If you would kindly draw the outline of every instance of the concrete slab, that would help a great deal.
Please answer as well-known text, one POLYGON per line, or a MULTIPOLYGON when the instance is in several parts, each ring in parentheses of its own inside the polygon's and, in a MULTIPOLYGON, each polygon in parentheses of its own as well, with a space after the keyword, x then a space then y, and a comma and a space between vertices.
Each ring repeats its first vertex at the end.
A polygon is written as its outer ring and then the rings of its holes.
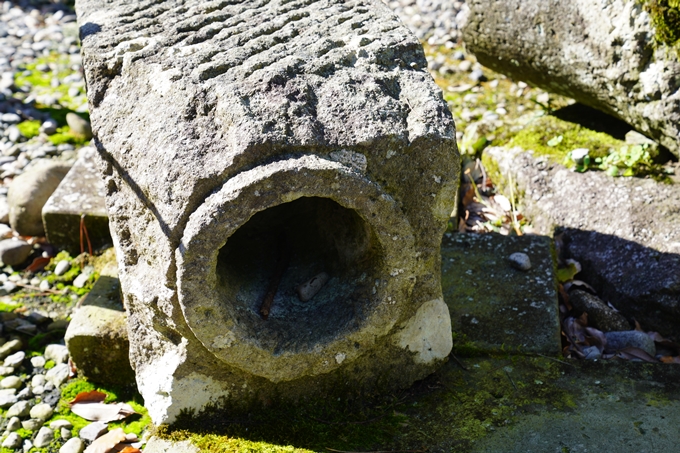
POLYGON ((135 380, 129 359, 129 345, 125 311, 122 303, 116 265, 114 260, 102 270, 99 278, 79 309, 74 314, 65 335, 65 341, 72 359, 77 367, 85 377, 94 382, 108 384, 132 384, 135 380))
POLYGON ((442 287, 445 300, 451 313, 454 336, 454 349, 471 348, 486 351, 521 351, 548 354, 558 354, 561 348, 557 293, 552 244, 551 238, 544 236, 511 237, 494 234, 456 234, 446 234, 442 244, 442 287), (523 271, 512 268, 508 258, 515 252, 527 253, 531 262, 531 269, 523 271))
MULTIPOLYGON (((104 183, 98 171, 96 162, 97 154, 95 149, 88 147, 81 150, 79 158, 44 206, 42 212, 43 221, 48 241, 60 249, 66 250, 74 256, 81 252, 80 241, 80 229, 81 215, 85 215, 84 222, 93 250, 112 244, 108 222, 108 215, 105 204, 105 190, 104 183)), ((85 252, 88 242, 84 241, 85 252)))

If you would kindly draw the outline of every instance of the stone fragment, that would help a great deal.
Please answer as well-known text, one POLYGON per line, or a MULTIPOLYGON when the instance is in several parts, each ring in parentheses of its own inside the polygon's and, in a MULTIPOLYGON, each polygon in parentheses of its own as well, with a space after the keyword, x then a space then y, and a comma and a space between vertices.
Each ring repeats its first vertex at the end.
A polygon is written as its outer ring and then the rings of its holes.
MULTIPOLYGON (((42 368, 46 365, 46 361, 44 356, 35 356, 30 358, 30 360, 33 367, 38 368, 42 368)), ((44 380, 44 376, 40 375, 37 375, 32 378, 33 385, 42 385, 42 383, 38 384, 35 383, 36 379, 40 377, 44 380)))
POLYGON ((63 363, 55 365, 52 369, 48 370, 45 376, 47 381, 53 384, 56 388, 60 387, 62 383, 68 379, 70 372, 70 368, 68 364, 63 363))
POLYGON ((79 115, 70 111, 66 116, 67 123, 71 130, 71 132, 82 137, 87 140, 92 139, 92 131, 91 127, 90 122, 83 118, 79 115))
POLYGON ((83 441, 79 438, 71 438, 60 448, 59 453, 82 453, 85 446, 83 441))
POLYGON ((72 438, 72 430, 64 427, 65 428, 60 428, 60 434, 62 438, 62 439, 67 440, 72 438))
POLYGON ((25 401, 19 401, 11 406, 7 411, 8 412, 4 415, 9 418, 15 416, 21 418, 27 417, 29 414, 31 406, 29 402, 25 401))
POLYGON ((40 403, 42 404, 37 404, 31 408, 30 413, 31 418, 40 420, 45 421, 51 417, 53 413, 53 409, 49 404, 40 403))
POLYGON ((33 250, 33 247, 25 241, 16 239, 5 239, 0 241, 0 261, 5 265, 14 266, 24 263, 33 250))
POLYGON ((67 363, 69 356, 68 348, 64 345, 58 344, 51 344, 46 346, 45 351, 45 359, 52 360, 56 363, 67 363))
POLYGON ((526 253, 518 252, 510 254, 509 258, 510 264, 516 269, 524 271, 527 271, 531 269, 531 261, 529 257, 526 253))
POLYGON ((10 209, 10 224, 17 233, 27 236, 44 236, 44 230, 41 211, 47 200, 57 187, 70 168, 65 162, 46 159, 41 159, 14 179, 10 186, 7 198, 10 209))
POLYGON ((680 98, 677 94, 680 82, 675 76, 680 70, 678 54, 670 44, 655 38, 655 29, 650 19, 648 7, 634 0, 615 0, 604 7, 597 2, 526 0, 497 1, 493 0, 465 1, 469 11, 463 33, 466 48, 474 53, 480 63, 496 71, 545 89, 573 98, 582 103, 599 109, 619 118, 634 126, 637 130, 658 141, 680 157, 680 98))
MULTIPOLYGON (((80 253, 80 235, 81 215, 89 239, 93 249, 99 249, 108 244, 112 244, 108 221, 108 215, 105 204, 105 189, 104 182, 97 168, 98 156, 94 148, 87 147, 80 150, 78 159, 44 206, 42 212, 46 235, 49 241, 60 249, 66 250, 74 256, 80 253)), ((69 269, 64 263, 64 272, 69 269)))
POLYGON ((50 422, 50 425, 49 423, 50 428, 56 431, 62 428, 72 429, 73 425, 70 421, 62 419, 61 419, 50 422))
POLYGON ((325 272, 321 272, 296 288, 300 301, 305 302, 309 301, 312 298, 319 292, 328 281, 331 277, 325 272))
POLYGON ((99 278, 79 308, 74 314, 65 336, 65 341, 73 361, 81 373, 93 382, 113 384, 128 384, 134 381, 134 373, 130 365, 128 333, 126 323, 126 315, 120 297, 120 284, 118 279, 116 266, 113 262, 102 270, 99 278))
POLYGON ((50 428, 43 426, 38 432, 34 440, 34 446, 38 448, 42 448, 48 446, 54 439, 54 432, 50 428))
POLYGON ((569 300, 574 309, 588 314, 588 320, 590 325, 604 332, 615 331, 626 331, 631 329, 630 323, 619 313, 611 308, 599 298, 585 291, 579 290, 573 290, 569 292, 569 300))
POLYGON ((427 311, 439 317, 413 327, 413 318, 426 303, 441 300, 438 247, 455 200, 459 169, 453 121, 439 90, 426 71, 427 62, 418 41, 381 2, 325 0, 306 4, 240 2, 222 5, 220 14, 230 18, 249 11, 245 26, 262 32, 261 39, 240 43, 222 37, 236 32, 234 22, 213 19, 207 4, 168 3, 162 20, 169 26, 149 29, 147 21, 157 14, 156 8, 143 6, 145 19, 130 21, 131 4, 121 1, 106 4, 106 23, 102 23, 102 1, 86 0, 77 4, 93 132, 101 158, 113 238, 116 245, 130 332, 135 333, 130 352, 140 390, 155 424, 171 423, 182 410, 202 411, 210 403, 236 407, 247 405, 248 394, 271 395, 283 400, 333 392, 384 391, 406 386, 432 372, 447 356, 442 349, 417 355, 396 340, 402 330, 427 326, 440 320, 441 310, 427 311), (324 268, 332 277, 322 291, 303 306, 292 289, 324 268), (209 19, 216 33, 205 39, 192 23, 209 19), (201 39, 199 54, 186 55, 186 42, 201 39), (161 65, 157 57, 171 53, 170 66, 161 65), (218 52, 216 58, 202 59, 202 52, 218 52), (264 301, 260 287, 273 287, 264 301))
POLYGON ((21 447, 23 440, 16 432, 12 432, 5 438, 1 444, 3 448, 15 449, 21 447))
POLYGON ((108 426, 106 423, 98 422, 94 422, 87 425, 81 429, 79 433, 79 437, 83 440, 91 442, 104 434, 108 432, 108 426))
POLYGON ((15 404, 18 400, 16 393, 16 389, 8 389, 4 390, 0 390, 0 408, 6 408, 15 404))
POLYGON ((555 355, 561 351, 560 331, 555 277, 550 238, 543 236, 512 237, 495 234, 453 234, 447 233, 442 242, 442 283, 444 299, 450 310, 455 350, 457 337, 464 339, 466 347, 473 347, 481 351, 517 350, 555 355), (518 249, 527 254, 533 264, 531 269, 525 272, 516 272, 507 263, 507 257, 518 249))
POLYGON ((615 332, 607 332, 605 335, 607 342, 605 346, 605 351, 610 351, 614 352, 622 350, 629 347, 638 348, 643 350, 653 357, 656 355, 656 347, 654 342, 645 332, 630 330, 631 331, 615 332))

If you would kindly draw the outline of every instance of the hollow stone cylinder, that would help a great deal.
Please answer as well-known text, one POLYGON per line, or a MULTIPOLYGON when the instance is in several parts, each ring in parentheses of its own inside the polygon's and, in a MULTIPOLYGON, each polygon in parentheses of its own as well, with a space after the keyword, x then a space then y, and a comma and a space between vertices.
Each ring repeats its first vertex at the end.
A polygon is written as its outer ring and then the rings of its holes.
POLYGON ((419 42, 380 1, 124 1, 82 0, 77 6, 93 131, 107 190, 107 204, 128 320, 131 359, 139 388, 154 423, 173 423, 182 410, 228 407, 233 410, 275 398, 293 400, 319 395, 384 391, 406 386, 432 372, 451 350, 451 326, 440 283, 440 242, 454 204, 459 172, 454 123, 439 90, 426 71, 426 61, 419 42), (301 299, 296 289, 321 274, 326 282, 301 299))

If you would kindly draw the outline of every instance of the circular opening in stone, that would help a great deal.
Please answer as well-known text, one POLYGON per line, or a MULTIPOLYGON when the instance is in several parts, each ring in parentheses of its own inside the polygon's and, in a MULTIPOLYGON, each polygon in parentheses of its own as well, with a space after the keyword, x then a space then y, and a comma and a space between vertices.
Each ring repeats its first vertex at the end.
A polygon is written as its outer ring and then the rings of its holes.
POLYGON ((244 338, 256 342, 259 347, 278 353, 308 351, 319 345, 350 333, 360 328, 377 303, 374 286, 382 265, 381 248, 372 227, 353 210, 343 207, 331 199, 315 197, 305 197, 258 212, 233 234, 219 252, 216 270, 219 302, 244 338), (297 287, 326 272, 329 279, 311 299, 302 302, 297 287), (274 293, 269 316, 265 321, 260 314, 266 294, 274 293))

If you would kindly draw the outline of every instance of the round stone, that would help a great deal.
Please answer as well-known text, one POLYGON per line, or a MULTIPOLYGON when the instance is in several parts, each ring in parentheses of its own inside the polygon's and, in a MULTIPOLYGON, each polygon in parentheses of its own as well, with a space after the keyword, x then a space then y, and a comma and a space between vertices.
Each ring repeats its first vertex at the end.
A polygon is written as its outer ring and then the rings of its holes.
POLYGON ((21 428, 21 423, 19 418, 17 417, 11 417, 8 421, 8 423, 6 429, 11 432, 15 431, 21 428))
MULTIPOLYGON (((38 368, 42 368, 44 367, 46 363, 46 359, 42 356, 35 356, 30 359, 30 360, 33 367, 38 368)), ((44 376, 40 375, 37 375, 33 377, 32 381, 32 385, 40 385, 44 384, 44 376), (43 380, 43 382, 37 384, 35 383, 35 379, 39 377, 40 376, 43 380)))
POLYGON ((531 262, 529 256, 525 253, 517 252, 510 255, 509 260, 511 265, 516 269, 524 271, 528 271, 531 267, 531 262))
POLYGON ((3 448, 15 449, 20 447, 22 445, 23 441, 23 439, 15 432, 11 432, 7 437, 1 444, 3 448))
POLYGON ((60 448, 59 453, 81 453, 84 449, 84 442, 80 439, 76 437, 70 439, 60 448))
POLYGON ((6 417, 13 417, 15 416, 20 418, 27 417, 30 412, 30 403, 26 401, 19 401, 11 406, 6 413, 6 417))
POLYGON ((7 356, 4 361, 3 365, 6 367, 15 367, 15 368, 21 365, 25 357, 25 352, 21 351, 19 351, 14 354, 7 356))
POLYGON ((22 383, 21 379, 16 376, 8 376, 0 381, 0 387, 5 388, 10 388, 17 389, 21 387, 23 383, 22 383))
POLYGON ((71 265, 70 261, 66 260, 60 260, 55 267, 54 272, 55 276, 61 276, 67 272, 70 269, 71 265))
POLYGON ((40 420, 44 421, 50 418, 53 414, 53 410, 51 406, 47 404, 42 403, 38 404, 31 408, 30 413, 31 418, 40 420))
POLYGON ((40 448, 48 446, 54 439, 54 433, 50 428, 43 426, 38 432, 34 440, 34 446, 40 448))
POLYGON ((21 424, 22 428, 31 431, 35 431, 39 429, 43 424, 43 421, 32 418, 21 422, 21 424))

